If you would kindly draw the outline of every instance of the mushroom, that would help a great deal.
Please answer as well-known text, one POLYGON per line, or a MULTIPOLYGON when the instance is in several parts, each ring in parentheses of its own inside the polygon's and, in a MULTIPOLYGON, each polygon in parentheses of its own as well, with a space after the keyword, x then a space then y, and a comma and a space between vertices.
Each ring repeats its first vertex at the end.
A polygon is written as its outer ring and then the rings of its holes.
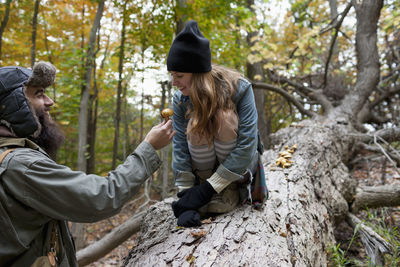
POLYGON ((169 108, 165 108, 167 109, 163 109, 161 112, 161 116, 166 120, 164 121, 168 121, 169 117, 173 115, 173 110, 169 108))

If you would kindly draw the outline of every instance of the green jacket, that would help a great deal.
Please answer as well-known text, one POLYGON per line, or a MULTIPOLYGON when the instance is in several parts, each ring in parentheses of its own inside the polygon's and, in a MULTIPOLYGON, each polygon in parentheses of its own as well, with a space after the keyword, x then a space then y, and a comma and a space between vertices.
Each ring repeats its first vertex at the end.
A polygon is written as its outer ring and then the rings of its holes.
POLYGON ((125 203, 136 194, 145 180, 160 166, 161 162, 153 147, 146 142, 142 142, 132 154, 128 156, 125 162, 109 173, 107 177, 103 177, 78 171, 74 171, 67 167, 56 163, 39 147, 28 139, 0 137, 0 154, 8 148, 15 147, 17 148, 6 156, 0 166, 0 266, 30 266, 37 257, 47 254, 49 243, 46 238, 51 230, 50 223, 56 220, 59 234, 60 252, 58 256, 60 266, 77 266, 74 244, 68 229, 67 221, 86 223, 98 221, 117 214, 125 203))

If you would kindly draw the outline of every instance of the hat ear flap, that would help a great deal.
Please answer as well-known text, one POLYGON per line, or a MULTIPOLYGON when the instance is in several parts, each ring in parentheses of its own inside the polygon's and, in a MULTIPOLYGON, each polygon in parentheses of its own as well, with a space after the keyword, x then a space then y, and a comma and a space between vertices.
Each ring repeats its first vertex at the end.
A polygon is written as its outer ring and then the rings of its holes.
POLYGON ((1 123, 7 126, 13 133, 19 137, 26 137, 31 136, 36 137, 40 132, 41 128, 37 118, 32 111, 25 96, 23 92, 23 88, 21 87, 11 92, 11 93, 2 99, 0 104, 1 106, 0 113, 1 123))

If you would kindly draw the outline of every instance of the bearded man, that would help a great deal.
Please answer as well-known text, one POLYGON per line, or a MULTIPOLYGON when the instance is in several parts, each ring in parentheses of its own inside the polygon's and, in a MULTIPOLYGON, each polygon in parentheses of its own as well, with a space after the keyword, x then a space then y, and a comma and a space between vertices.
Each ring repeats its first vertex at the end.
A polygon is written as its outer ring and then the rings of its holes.
POLYGON ((52 120, 49 112, 54 103, 46 94, 46 88, 54 83, 57 69, 49 63, 39 62, 32 70, 21 67, 0 67, 0 238, 0 266, 78 266, 73 241, 69 231, 67 221, 78 222, 94 222, 117 214, 121 208, 139 189, 142 183, 157 170, 161 163, 156 151, 169 143, 174 135, 171 120, 162 123, 152 128, 143 141, 126 160, 106 177, 74 171, 67 167, 56 163, 53 159, 64 138, 56 123, 52 120))

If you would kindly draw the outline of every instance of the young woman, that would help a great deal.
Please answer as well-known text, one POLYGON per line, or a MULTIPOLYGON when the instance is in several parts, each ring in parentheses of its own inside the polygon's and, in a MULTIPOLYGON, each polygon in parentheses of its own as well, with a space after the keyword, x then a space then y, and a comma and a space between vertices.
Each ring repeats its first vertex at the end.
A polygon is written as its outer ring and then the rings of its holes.
POLYGON ((211 65, 211 53, 208 40, 202 35, 196 21, 189 21, 183 31, 179 33, 172 43, 167 60, 167 67, 172 77, 173 85, 180 89, 174 94, 173 103, 173 125, 176 132, 173 141, 173 159, 172 166, 175 177, 175 183, 179 190, 178 196, 180 199, 171 205, 178 220, 178 225, 185 226, 200 225, 200 217, 197 211, 217 213, 225 213, 235 208, 240 201, 238 184, 251 180, 256 170, 259 157, 257 149, 258 142, 257 113, 251 84, 237 72, 221 66, 211 65))

